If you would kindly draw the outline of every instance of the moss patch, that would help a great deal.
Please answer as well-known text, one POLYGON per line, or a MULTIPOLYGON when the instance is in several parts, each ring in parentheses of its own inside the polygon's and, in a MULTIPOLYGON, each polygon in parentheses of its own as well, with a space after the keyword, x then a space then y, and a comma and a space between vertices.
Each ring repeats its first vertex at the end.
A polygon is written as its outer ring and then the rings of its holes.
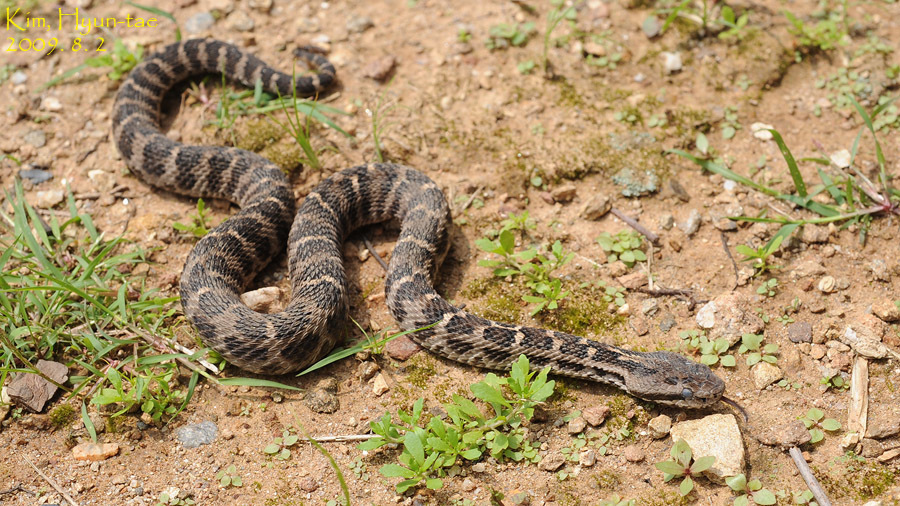
POLYGON ((66 426, 75 420, 76 415, 75 410, 70 404, 61 404, 52 410, 49 415, 51 423, 55 430, 58 430, 66 426))
POLYGON ((522 295, 526 294, 526 288, 516 283, 508 283, 499 278, 484 278, 471 281, 462 291, 461 296, 478 301, 467 308, 474 314, 496 321, 512 323, 519 323, 523 317, 525 305, 522 301, 522 295))
POLYGON ((877 462, 860 459, 854 455, 848 454, 847 456, 839 458, 824 473, 821 469, 813 468, 817 476, 819 476, 823 486, 832 498, 851 497, 860 501, 865 501, 878 496, 889 488, 897 477, 898 471, 877 462))
POLYGON ((411 358, 406 369, 408 382, 417 388, 424 389, 428 386, 431 379, 437 372, 435 365, 435 360, 428 354, 420 353, 411 358))
POLYGON ((540 315, 540 322, 549 328, 574 335, 584 336, 588 334, 601 335, 613 334, 624 325, 625 318, 608 312, 606 304, 602 302, 598 303, 596 296, 589 291, 579 290, 571 294, 560 304, 560 308, 554 311, 546 311, 540 315))

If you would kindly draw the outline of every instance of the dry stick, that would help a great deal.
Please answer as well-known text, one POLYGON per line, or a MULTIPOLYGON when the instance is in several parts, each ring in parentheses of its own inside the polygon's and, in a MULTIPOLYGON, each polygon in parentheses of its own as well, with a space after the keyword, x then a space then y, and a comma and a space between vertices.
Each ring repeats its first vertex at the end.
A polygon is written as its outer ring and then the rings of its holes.
POLYGON ((366 247, 370 253, 377 261, 380 264, 384 271, 388 271, 388 266, 387 264, 376 251, 373 245, 367 236, 363 236, 363 240, 366 247))
POLYGON ((621 211, 614 207, 612 207, 609 211, 628 225, 646 237, 651 243, 658 244, 659 240, 659 236, 643 226, 634 219, 626 215, 621 211))
POLYGON ((339 435, 333 436, 311 437, 305 437, 300 439, 300 441, 309 442, 315 441, 320 443, 327 442, 341 442, 362 441, 366 441, 380 436, 373 434, 368 434, 358 435, 352 434, 354 435, 339 435))
POLYGON ((32 496, 38 495, 34 492, 26 489, 20 484, 18 484, 14 487, 6 490, 0 491, 0 495, 4 495, 13 493, 19 491, 24 492, 32 496))
POLYGON ((53 480, 48 476, 41 471, 26 457, 22 456, 22 457, 35 471, 39 475, 46 481, 59 493, 69 502, 71 506, 78 506, 78 503, 60 486, 53 480))
POLYGON ((789 452, 802 477, 810 490, 819 506, 832 506, 830 500, 809 467, 798 447, 795 446, 790 448, 789 452))
POLYGON ((720 231, 720 236, 723 248, 726 254, 731 261, 734 269, 735 277, 735 284, 732 291, 738 286, 739 282, 739 268, 737 264, 730 251, 726 235, 723 231, 720 231))
POLYGON ((460 212, 461 213, 467 209, 475 199, 479 193, 483 190, 484 186, 483 185, 479 185, 469 198, 457 212, 457 216, 460 212))

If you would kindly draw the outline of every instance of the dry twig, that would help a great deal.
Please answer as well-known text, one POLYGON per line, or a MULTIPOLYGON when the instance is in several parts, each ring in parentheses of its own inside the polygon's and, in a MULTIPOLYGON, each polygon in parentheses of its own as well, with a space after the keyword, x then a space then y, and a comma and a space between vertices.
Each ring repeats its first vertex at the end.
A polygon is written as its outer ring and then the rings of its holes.
POLYGON ((819 506, 832 506, 830 500, 809 467, 798 447, 795 446, 790 448, 789 452, 795 464, 799 471, 801 476, 804 480, 819 506))
POLYGON ((34 470, 34 471, 46 481, 60 494, 68 501, 71 506, 78 506, 78 503, 55 481, 41 471, 26 457, 22 456, 22 459, 26 461, 34 470))
POLYGON ((646 237, 652 244, 658 244, 660 239, 658 235, 649 230, 632 218, 616 208, 612 206, 610 212, 634 229, 646 237))

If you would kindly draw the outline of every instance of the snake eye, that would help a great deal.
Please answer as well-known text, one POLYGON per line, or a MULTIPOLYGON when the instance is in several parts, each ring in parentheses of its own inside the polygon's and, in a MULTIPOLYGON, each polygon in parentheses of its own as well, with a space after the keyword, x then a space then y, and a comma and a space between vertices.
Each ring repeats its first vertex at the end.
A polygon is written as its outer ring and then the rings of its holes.
POLYGON ((693 392, 692 390, 688 388, 684 388, 682 392, 682 397, 686 400, 691 400, 693 397, 693 392))

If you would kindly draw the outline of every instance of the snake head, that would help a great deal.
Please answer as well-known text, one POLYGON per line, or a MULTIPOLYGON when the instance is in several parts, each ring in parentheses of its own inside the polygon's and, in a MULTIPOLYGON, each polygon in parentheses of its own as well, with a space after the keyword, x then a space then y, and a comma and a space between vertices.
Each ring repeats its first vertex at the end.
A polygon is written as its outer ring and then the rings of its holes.
POLYGON ((643 359, 637 370, 633 369, 625 379, 625 389, 631 394, 642 399, 668 405, 694 409, 705 408, 717 403, 724 394, 725 384, 708 366, 694 362, 680 355, 670 352, 654 352, 642 354, 643 359))

